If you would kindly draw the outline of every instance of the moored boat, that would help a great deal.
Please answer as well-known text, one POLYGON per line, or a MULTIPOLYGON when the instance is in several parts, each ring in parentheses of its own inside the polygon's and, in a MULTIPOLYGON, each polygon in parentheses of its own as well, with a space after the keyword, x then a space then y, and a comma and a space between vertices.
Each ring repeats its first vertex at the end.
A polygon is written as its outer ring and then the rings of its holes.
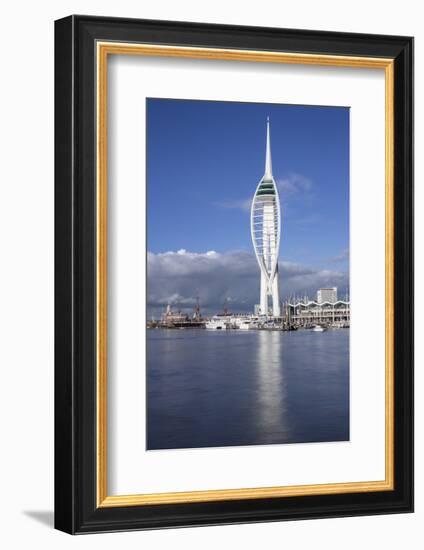
POLYGON ((327 330, 327 328, 321 325, 315 325, 312 327, 312 331, 317 332, 323 332, 327 330))
POLYGON ((228 321, 222 317, 218 316, 213 316, 210 320, 206 322, 205 327, 206 329, 219 330, 227 330, 228 326, 228 321))

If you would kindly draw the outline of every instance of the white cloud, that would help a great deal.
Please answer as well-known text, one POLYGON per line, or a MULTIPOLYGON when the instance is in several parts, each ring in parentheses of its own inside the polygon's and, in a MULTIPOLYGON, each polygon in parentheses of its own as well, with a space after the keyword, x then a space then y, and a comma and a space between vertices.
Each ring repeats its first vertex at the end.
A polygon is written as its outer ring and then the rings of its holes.
POLYGON ((295 173, 290 173, 287 177, 277 180, 277 184, 281 192, 285 194, 292 194, 302 192, 310 192, 313 186, 312 180, 305 176, 301 174, 295 173))
POLYGON ((345 248, 337 255, 329 258, 328 261, 331 263, 337 263, 342 262, 346 260, 349 260, 349 249, 347 248, 345 248))
POLYGON ((251 203, 252 199, 251 198, 247 198, 245 199, 229 200, 217 202, 213 204, 221 208, 230 209, 238 209, 247 212, 249 212, 251 207, 251 203))
MULTIPOLYGON (((203 309, 212 313, 222 309, 226 300, 234 311, 250 311, 259 298, 259 269, 253 254, 242 251, 220 253, 213 251, 198 253, 181 250, 176 252, 148 253, 148 306, 151 314, 157 314, 169 303, 184 309, 193 308, 198 295, 203 309)), ((342 271, 315 269, 289 262, 279 262, 281 292, 282 297, 295 294, 300 295, 307 294, 312 298, 318 288, 324 286, 337 286, 342 294, 348 286, 348 274, 342 271)))

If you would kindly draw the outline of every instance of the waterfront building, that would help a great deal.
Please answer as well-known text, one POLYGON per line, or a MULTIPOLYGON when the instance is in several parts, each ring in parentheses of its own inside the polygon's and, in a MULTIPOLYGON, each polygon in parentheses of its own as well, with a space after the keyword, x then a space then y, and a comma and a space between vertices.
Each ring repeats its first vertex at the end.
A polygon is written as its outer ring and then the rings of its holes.
POLYGON ((269 118, 267 118, 265 169, 264 175, 260 180, 253 198, 251 209, 251 235, 256 258, 259 265, 261 275, 260 282, 260 313, 267 316, 270 312, 274 317, 281 317, 279 286, 278 261, 280 240, 281 222, 280 204, 278 190, 272 172, 272 167, 269 118), (270 297, 272 301, 271 309, 269 305, 270 297))
POLYGON ((316 301, 310 301, 306 303, 304 301, 294 302, 287 302, 285 309, 285 314, 290 325, 297 327, 310 327, 317 324, 326 326, 341 327, 350 327, 350 302, 339 300, 334 302, 327 301, 320 303, 316 301))
POLYGON ((320 304, 325 303, 323 302, 336 303, 337 301, 337 287, 333 287, 329 288, 322 288, 317 291, 317 302, 320 304))

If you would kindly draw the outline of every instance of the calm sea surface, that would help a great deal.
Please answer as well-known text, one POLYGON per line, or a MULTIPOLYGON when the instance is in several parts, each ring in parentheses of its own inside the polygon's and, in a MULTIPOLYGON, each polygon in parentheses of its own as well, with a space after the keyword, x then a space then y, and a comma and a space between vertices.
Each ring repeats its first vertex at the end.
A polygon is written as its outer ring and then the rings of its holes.
POLYGON ((156 329, 147 331, 147 449, 161 449, 292 443, 301 442, 341 441, 349 439, 349 329, 330 330, 320 333, 304 330, 292 332, 256 331, 240 331, 176 330, 156 329))

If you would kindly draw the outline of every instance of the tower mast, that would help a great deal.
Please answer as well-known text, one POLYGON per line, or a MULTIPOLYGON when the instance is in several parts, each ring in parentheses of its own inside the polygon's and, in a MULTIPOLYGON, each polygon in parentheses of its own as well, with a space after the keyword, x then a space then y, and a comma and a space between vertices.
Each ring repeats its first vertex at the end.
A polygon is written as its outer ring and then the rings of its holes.
POLYGON ((265 178, 273 179, 272 170, 271 145, 270 140, 270 128, 269 117, 267 117, 267 123, 266 144, 266 152, 265 167, 265 171, 264 178, 265 178))

